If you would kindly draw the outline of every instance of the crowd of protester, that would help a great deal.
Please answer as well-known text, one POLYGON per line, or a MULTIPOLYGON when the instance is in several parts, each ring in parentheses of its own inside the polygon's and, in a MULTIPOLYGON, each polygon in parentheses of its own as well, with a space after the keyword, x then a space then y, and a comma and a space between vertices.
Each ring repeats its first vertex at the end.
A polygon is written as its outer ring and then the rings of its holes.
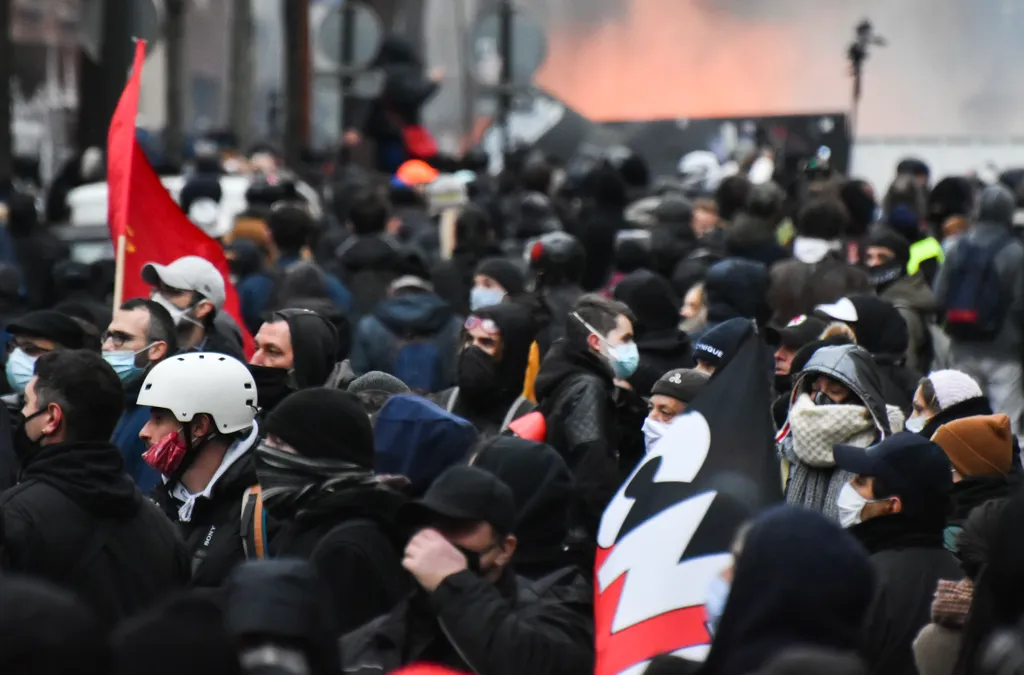
POLYGON ((952 176, 933 184, 926 164, 908 159, 881 200, 866 183, 835 174, 756 183, 740 173, 713 185, 686 175, 655 186, 639 156, 560 169, 554 158, 518 152, 495 180, 470 155, 460 173, 470 200, 457 215, 450 255, 425 184, 346 170, 332 177, 328 213, 321 218, 296 195, 280 166, 253 180, 247 210, 223 241, 233 271, 229 280, 201 256, 145 266, 141 276, 152 292, 110 309, 112 283, 103 266, 72 262, 27 198, 7 199, 7 231, 17 255, 0 266, 0 307, 6 329, 6 379, 0 425, 0 672, 69 674, 386 673, 422 661, 481 675, 582 675, 595 669, 592 572, 600 517, 623 481, 730 360, 751 323, 775 352, 772 413, 785 503, 756 516, 736 537, 731 568, 708 590, 707 623, 714 639, 705 663, 658 656, 648 670, 710 674, 785 673, 957 674, 1008 671, 1024 609, 1024 506, 1018 438, 1024 429, 1024 244, 1016 225, 1024 187, 952 176), (237 288, 242 310, 237 322, 225 309, 228 282, 237 288), (255 353, 245 359, 243 330, 255 336, 255 353))

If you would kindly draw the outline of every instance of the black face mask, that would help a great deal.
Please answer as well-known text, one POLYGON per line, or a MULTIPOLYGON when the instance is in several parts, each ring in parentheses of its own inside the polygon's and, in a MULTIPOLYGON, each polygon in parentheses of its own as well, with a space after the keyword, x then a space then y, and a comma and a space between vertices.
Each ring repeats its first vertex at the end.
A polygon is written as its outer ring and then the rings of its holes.
POLYGON ((475 400, 488 399, 492 398, 500 387, 499 372, 499 365, 494 358, 476 346, 470 346, 463 350, 459 358, 458 371, 458 384, 463 394, 475 400))
POLYGON ((901 260, 893 260, 880 265, 866 268, 871 283, 878 292, 882 292, 905 275, 906 266, 901 260))
POLYGON ((813 401, 817 406, 840 405, 844 403, 843 401, 836 402, 824 392, 819 391, 813 396, 813 401))
POLYGON ((460 546, 455 545, 455 548, 459 550, 466 558, 467 562, 467 568, 476 575, 481 575, 481 554, 477 552, 469 550, 460 546))
POLYGON ((26 427, 27 423, 33 419, 47 412, 46 407, 26 417, 20 412, 16 413, 12 435, 13 450, 23 465, 28 461, 31 457, 40 447, 41 438, 34 440, 29 438, 27 434, 26 427))
POLYGON ((292 380, 292 375, 288 369, 260 366, 249 364, 247 367, 252 375, 256 384, 258 405, 263 412, 270 411, 295 390, 292 380))

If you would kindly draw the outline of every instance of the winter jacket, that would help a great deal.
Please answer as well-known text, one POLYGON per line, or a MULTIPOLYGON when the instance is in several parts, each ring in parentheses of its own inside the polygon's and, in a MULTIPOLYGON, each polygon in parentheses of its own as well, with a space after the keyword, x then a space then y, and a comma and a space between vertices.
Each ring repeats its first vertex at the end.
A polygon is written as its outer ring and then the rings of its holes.
POLYGON ((401 544, 395 534, 394 518, 398 508, 405 500, 398 492, 381 488, 358 488, 322 494, 303 506, 290 521, 278 521, 278 528, 269 545, 270 556, 276 558, 299 558, 310 561, 319 574, 330 599, 339 632, 348 632, 391 610, 409 591, 409 579, 401 565, 401 544))
POLYGON ((109 627, 149 607, 161 596, 189 583, 188 556, 171 523, 150 501, 146 500, 122 470, 122 458, 115 445, 107 443, 68 443, 41 447, 26 459, 19 484, 0 495, 0 512, 2 516, 2 571, 39 577, 77 593, 109 627))
POLYGON ((644 397, 649 396, 654 383, 669 370, 694 366, 689 337, 678 329, 678 314, 680 302, 668 280, 647 270, 639 270, 626 276, 615 289, 614 297, 628 306, 636 318, 634 323, 635 339, 640 355, 640 364, 629 380, 637 394, 644 397))
POLYGON ((1024 343, 1024 259, 1024 244, 1011 235, 1013 214, 1015 207, 1012 196, 1008 191, 987 189, 982 194, 979 206, 978 222, 954 244, 935 281, 935 296, 938 306, 948 308, 950 288, 950 273, 956 266, 965 241, 980 247, 993 246, 1001 237, 1007 240, 994 259, 994 267, 998 276, 1002 296, 1007 304, 1007 314, 999 335, 990 343, 965 343, 954 340, 955 346, 976 349, 983 355, 1019 361, 1024 343))
POLYGON ((352 292, 352 311, 357 318, 370 314, 379 303, 386 299, 390 284, 404 273, 405 266, 403 250, 399 243, 388 235, 378 236, 354 236, 349 238, 338 247, 334 254, 336 262, 334 266, 339 276, 352 292))
POLYGON ((838 255, 832 254, 815 263, 806 263, 796 259, 785 260, 772 265, 770 273, 771 277, 768 299, 773 315, 773 322, 784 325, 799 315, 812 313, 816 306, 835 302, 844 297, 859 293, 872 293, 873 289, 866 272, 845 262, 838 255))
POLYGON ((0 494, 17 483, 20 469, 20 462, 14 450, 12 438, 11 414, 5 404, 0 406, 0 494))
POLYGON ((420 592, 388 614, 345 636, 341 646, 346 674, 369 675, 391 672, 407 664, 424 661, 479 675, 591 675, 594 663, 592 605, 592 592, 580 572, 569 569, 535 582, 527 582, 507 572, 497 584, 492 584, 467 570, 450 576, 430 595, 420 592), (563 579, 568 575, 577 580, 570 584, 563 579))
POLYGON ((442 299, 433 293, 408 293, 382 301, 370 315, 362 318, 356 328, 350 360, 353 370, 359 375, 376 370, 403 378, 397 367, 401 350, 409 343, 428 342, 436 348, 436 362, 432 364, 431 391, 438 391, 455 384, 456 359, 462 322, 442 299))
POLYGON ((245 358, 242 339, 240 329, 232 317, 225 312, 217 312, 214 319, 214 329, 207 332, 202 341, 190 350, 181 350, 185 352, 209 352, 227 355, 244 362, 245 358))
POLYGON ((586 249, 586 264, 581 286, 588 291, 597 291, 603 287, 612 271, 614 263, 615 240, 619 230, 627 228, 621 210, 611 206, 594 204, 584 208, 579 218, 579 229, 574 233, 586 249))
POLYGON ((897 675, 917 675, 912 649, 913 642, 920 631, 930 621, 932 601, 939 579, 958 580, 964 576, 955 557, 943 547, 942 535, 943 517, 918 517, 901 513, 873 518, 856 525, 849 530, 868 550, 876 576, 876 590, 870 611, 864 625, 864 653, 872 665, 873 672, 897 675))
POLYGON ((192 584, 196 586, 215 587, 222 585, 234 567, 246 559, 241 524, 242 498, 247 489, 258 483, 251 455, 258 438, 258 429, 255 425, 248 436, 234 443, 225 454, 223 461, 204 492, 194 498, 190 507, 187 499, 188 491, 179 483, 163 483, 153 492, 153 498, 176 525, 191 558, 192 584))
POLYGON ((909 337, 906 365, 917 372, 926 372, 932 356, 932 342, 929 331, 929 325, 935 321, 937 308, 935 297, 922 274, 902 277, 882 292, 879 297, 895 306, 906 323, 909 337))
POLYGON ((142 460, 142 456, 148 448, 139 436, 142 428, 150 419, 150 408, 146 406, 138 406, 137 401, 144 378, 140 378, 125 387, 126 408, 114 430, 111 440, 120 450, 124 461, 124 470, 135 482, 143 494, 148 494, 160 483, 160 474, 142 460))
MULTIPOLYGON (((270 272, 264 271, 249 276, 238 285, 238 292, 242 315, 247 328, 253 335, 257 333, 264 320, 266 312, 277 308, 272 306, 274 293, 280 278, 290 266, 300 262, 299 257, 283 256, 276 261, 275 270, 270 272)), ((352 310, 352 297, 347 289, 335 275, 325 273, 325 282, 328 295, 333 303, 347 312, 352 310)))
POLYGON ((546 442, 558 451, 572 470, 577 484, 573 523, 589 535, 595 535, 601 515, 625 476, 632 468, 632 459, 643 456, 642 418, 646 416, 646 409, 641 412, 638 419, 630 406, 620 406, 618 400, 628 401, 628 393, 615 387, 609 368, 590 350, 583 352, 572 348, 564 339, 554 346, 544 360, 536 380, 537 407, 544 415, 547 425, 546 442))
POLYGON ((852 475, 835 467, 833 446, 840 443, 867 447, 900 430, 904 415, 896 408, 885 404, 883 378, 871 357, 865 350, 853 345, 821 347, 810 358, 797 377, 789 417, 780 434, 780 455, 788 464, 786 502, 820 511, 838 522, 836 501, 843 486, 851 479, 852 475), (808 406, 811 385, 818 375, 825 375, 848 388, 857 401, 837 406, 808 406))

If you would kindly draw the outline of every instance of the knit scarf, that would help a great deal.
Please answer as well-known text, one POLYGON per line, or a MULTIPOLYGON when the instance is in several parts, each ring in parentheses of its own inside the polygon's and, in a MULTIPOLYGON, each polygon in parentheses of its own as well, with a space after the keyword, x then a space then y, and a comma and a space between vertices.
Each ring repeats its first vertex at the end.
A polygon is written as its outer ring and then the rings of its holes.
POLYGON ((963 627, 970 609, 974 592, 973 582, 967 577, 960 581, 939 580, 931 610, 933 622, 948 628, 959 629, 963 627))
MULTIPOLYGON (((786 493, 787 502, 816 510, 838 522, 838 510, 836 503, 842 486, 854 476, 850 473, 835 468, 833 449, 838 444, 868 447, 878 440, 880 433, 868 410, 864 406, 844 404, 817 406, 807 393, 800 395, 791 408, 789 418, 789 434, 779 443, 779 451, 782 458, 791 462, 786 493)), ((891 429, 902 429, 903 413, 894 406, 886 406, 891 429)))
POLYGON ((358 486, 374 486, 379 482, 371 470, 345 460, 310 458, 271 447, 264 442, 257 447, 254 456, 254 462, 261 489, 261 497, 264 506, 271 515, 279 519, 289 519, 309 500, 319 495, 339 492, 345 489, 358 486))

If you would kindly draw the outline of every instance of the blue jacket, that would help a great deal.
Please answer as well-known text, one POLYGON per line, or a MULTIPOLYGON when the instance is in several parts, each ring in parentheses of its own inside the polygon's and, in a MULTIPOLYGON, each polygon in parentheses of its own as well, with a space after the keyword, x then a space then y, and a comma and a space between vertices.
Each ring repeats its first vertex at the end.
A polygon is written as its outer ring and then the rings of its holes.
MULTIPOLYGON (((276 274, 259 272, 248 277, 239 283, 237 288, 243 321, 254 336, 261 326, 279 276, 284 274, 288 267, 300 261, 297 257, 283 256, 276 263, 276 274)), ((337 277, 325 272, 327 291, 332 302, 347 313, 351 312, 352 304, 351 294, 337 277)))
POLYGON ((142 428, 150 418, 150 407, 140 406, 136 403, 144 378, 139 378, 136 383, 130 384, 126 387, 126 398, 129 402, 113 433, 111 440, 121 451, 124 461, 124 470, 135 482, 143 494, 149 494, 160 481, 161 475, 142 460, 142 455, 146 450, 145 443, 138 437, 142 428))
POLYGON ((358 321, 349 360, 355 373, 359 375, 372 371, 381 371, 402 378, 398 365, 398 358, 403 346, 412 341, 424 340, 433 344, 437 350, 436 377, 432 385, 432 391, 440 391, 454 385, 456 373, 456 355, 462 322, 443 299, 432 293, 413 293, 387 299, 378 304, 374 312, 358 321))

